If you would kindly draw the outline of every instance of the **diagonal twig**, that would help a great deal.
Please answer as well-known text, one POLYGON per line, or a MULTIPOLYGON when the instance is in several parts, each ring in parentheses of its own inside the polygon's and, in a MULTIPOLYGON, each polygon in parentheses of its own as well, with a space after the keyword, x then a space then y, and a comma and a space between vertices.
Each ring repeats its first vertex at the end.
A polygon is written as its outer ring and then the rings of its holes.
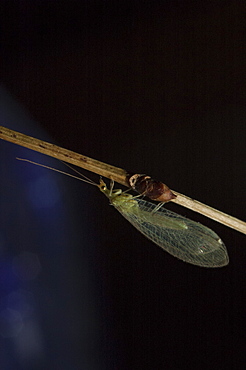
MULTIPOLYGON (((123 169, 113 166, 104 163, 74 152, 44 141, 28 136, 1 126, 0 127, 0 138, 13 143, 33 150, 42 153, 60 160, 77 166, 105 177, 113 180, 125 186, 129 187, 128 177, 128 172, 123 169)), ((246 234, 246 222, 233 217, 211 207, 192 199, 173 190, 172 191, 177 197, 171 201, 204 215, 212 219, 236 230, 245 234, 246 234)))

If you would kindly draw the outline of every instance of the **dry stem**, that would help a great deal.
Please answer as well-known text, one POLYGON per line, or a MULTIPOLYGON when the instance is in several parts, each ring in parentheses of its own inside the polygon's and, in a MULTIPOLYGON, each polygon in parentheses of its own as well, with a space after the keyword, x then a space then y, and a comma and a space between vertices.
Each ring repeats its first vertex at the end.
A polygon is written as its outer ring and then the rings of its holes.
MULTIPOLYGON (((125 186, 129 187, 127 176, 128 173, 124 170, 120 168, 112 166, 85 156, 60 147, 37 139, 0 126, 0 138, 13 143, 33 150, 72 164, 100 175, 111 179, 125 186)), ((177 197, 171 201, 197 212, 236 230, 246 234, 246 223, 236 218, 219 211, 179 193, 172 190, 177 197)))

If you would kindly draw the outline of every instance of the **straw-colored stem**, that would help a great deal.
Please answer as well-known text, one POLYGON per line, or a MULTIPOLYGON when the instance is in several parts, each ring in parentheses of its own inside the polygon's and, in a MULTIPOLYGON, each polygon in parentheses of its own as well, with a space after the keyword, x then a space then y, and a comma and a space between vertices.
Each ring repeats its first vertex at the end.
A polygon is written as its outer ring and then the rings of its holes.
MULTIPOLYGON (((47 155, 82 168, 113 180, 125 186, 130 187, 127 178, 128 173, 123 169, 109 165, 55 145, 43 141, 0 126, 0 138, 13 143, 47 155)), ((176 203, 208 217, 225 225, 243 233, 246 234, 246 223, 240 220, 190 198, 173 190, 171 191, 178 196, 176 198, 171 200, 176 203)))
POLYGON ((176 196, 177 194, 177 198, 170 200, 180 205, 190 209, 212 219, 236 230, 245 234, 246 234, 246 222, 245 222, 234 217, 224 213, 220 211, 202 203, 189 197, 172 190, 172 191, 176 196))
POLYGON ((109 178, 123 185, 128 187, 129 185, 126 178, 127 172, 123 169, 112 166, 77 153, 49 143, 17 132, 4 127, 0 126, 0 138, 13 143, 44 154, 55 158, 60 160, 77 166, 100 175, 104 177, 109 178))

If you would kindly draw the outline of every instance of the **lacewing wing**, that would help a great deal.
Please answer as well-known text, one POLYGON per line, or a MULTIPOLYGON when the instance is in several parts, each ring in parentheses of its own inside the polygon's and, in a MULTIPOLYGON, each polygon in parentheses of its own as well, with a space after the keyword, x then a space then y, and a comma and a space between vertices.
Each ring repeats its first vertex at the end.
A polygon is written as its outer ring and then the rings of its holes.
POLYGON ((226 248, 223 242, 217 234, 203 225, 195 222, 173 212, 167 210, 163 207, 158 209, 154 204, 135 197, 129 194, 123 193, 121 189, 112 190, 107 188, 104 182, 101 179, 99 188, 109 199, 111 204, 137 229, 145 236, 153 242, 172 255, 186 262, 203 267, 221 267, 228 264, 229 260, 226 248))

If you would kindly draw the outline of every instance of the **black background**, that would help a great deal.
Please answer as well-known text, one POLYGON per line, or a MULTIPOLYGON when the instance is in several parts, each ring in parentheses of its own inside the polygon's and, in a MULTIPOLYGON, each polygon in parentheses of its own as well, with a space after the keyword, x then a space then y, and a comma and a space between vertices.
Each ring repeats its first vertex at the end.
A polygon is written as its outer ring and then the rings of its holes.
MULTIPOLYGON (((174 189, 241 219, 245 220, 245 190, 246 186, 245 145, 246 134, 245 31, 245 3, 238 1, 174 1, 1 1, 1 76, 2 84, 39 124, 56 144, 99 160, 134 172, 145 173, 164 182, 174 189)), ((95 300, 99 319, 93 335, 99 339, 92 341, 89 357, 98 359, 94 367, 83 362, 82 326, 80 320, 84 303, 80 291, 83 281, 83 273, 77 272, 83 264, 79 241, 71 251, 70 269, 65 274, 76 291, 76 300, 67 291, 67 298, 77 315, 78 326, 68 332, 56 333, 53 327, 53 315, 43 329, 44 342, 55 355, 52 359, 47 356, 42 369, 242 369, 245 365, 246 321, 245 314, 246 294, 245 273, 246 259, 245 236, 233 230, 173 204, 168 208, 212 228, 224 241, 228 249, 230 264, 222 269, 205 269, 186 264, 170 256, 147 240, 122 218, 93 187, 81 183, 71 186, 71 206, 77 221, 77 238, 81 241, 80 224, 91 222, 87 229, 92 233, 96 229, 98 239, 91 266, 98 286, 95 300), (89 220, 83 211, 85 196, 90 215, 89 220), (74 365, 55 364, 64 357, 74 365)), ((44 265, 42 278, 49 284, 50 272, 44 265)), ((66 308, 60 307, 67 322, 66 308)), ((65 180, 68 186, 73 180, 65 180)))

